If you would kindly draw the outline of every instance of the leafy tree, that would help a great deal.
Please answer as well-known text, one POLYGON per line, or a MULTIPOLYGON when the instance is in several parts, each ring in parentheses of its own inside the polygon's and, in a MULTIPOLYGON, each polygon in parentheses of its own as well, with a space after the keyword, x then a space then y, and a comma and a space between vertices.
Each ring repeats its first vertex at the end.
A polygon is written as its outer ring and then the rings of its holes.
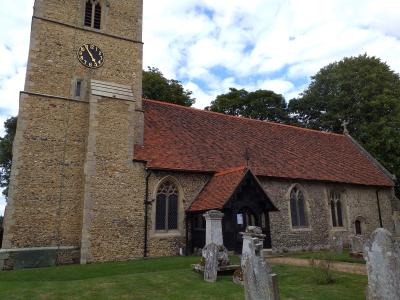
POLYGON ((148 67, 148 71, 143 71, 143 97, 145 98, 163 101, 177 104, 185 106, 192 106, 195 102, 195 98, 191 98, 192 92, 188 90, 185 90, 181 83, 177 80, 165 78, 161 71, 156 68, 148 67))
POLYGON ((290 120, 287 112, 287 106, 283 96, 267 90, 258 90, 253 92, 249 92, 243 89, 239 90, 231 87, 230 90, 227 94, 218 95, 214 101, 212 101, 211 105, 208 109, 215 112, 219 112, 231 115, 247 117, 254 119, 271 121, 283 123, 286 123, 290 120))
POLYGON ((4 137, 0 137, 0 187, 5 187, 3 194, 7 196, 11 170, 12 156, 12 147, 17 125, 17 117, 11 117, 4 122, 5 133, 4 137))
POLYGON ((376 57, 370 57, 365 54, 357 57, 350 57, 330 64, 322 69, 313 77, 310 85, 300 97, 289 102, 289 112, 295 115, 301 125, 305 127, 336 132, 342 132, 342 122, 347 120, 349 133, 358 141, 391 172, 400 177, 400 78, 398 74, 391 70, 389 66, 376 57))

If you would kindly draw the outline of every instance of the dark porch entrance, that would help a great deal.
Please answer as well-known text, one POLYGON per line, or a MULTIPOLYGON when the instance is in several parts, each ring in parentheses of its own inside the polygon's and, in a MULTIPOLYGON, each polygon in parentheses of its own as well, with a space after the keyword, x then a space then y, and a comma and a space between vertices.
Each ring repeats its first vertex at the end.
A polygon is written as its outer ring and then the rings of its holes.
MULTIPOLYGON (((277 210, 260 185, 258 181, 249 170, 235 188, 234 191, 230 197, 220 209, 224 214, 223 223, 223 234, 224 244, 227 249, 241 254, 242 246, 242 238, 240 233, 245 231, 246 226, 256 226, 261 227, 263 232, 266 236, 264 244, 264 248, 272 248, 271 237, 269 212, 277 210)), ((192 222, 192 230, 191 249, 204 247, 205 241, 205 222, 202 215, 205 211, 194 213, 190 215, 192 222)))

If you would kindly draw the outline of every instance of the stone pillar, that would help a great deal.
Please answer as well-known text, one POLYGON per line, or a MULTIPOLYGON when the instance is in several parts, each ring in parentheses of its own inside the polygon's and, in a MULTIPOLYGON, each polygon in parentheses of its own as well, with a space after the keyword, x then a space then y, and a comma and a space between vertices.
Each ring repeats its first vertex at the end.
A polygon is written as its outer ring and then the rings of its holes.
POLYGON ((265 238, 265 236, 262 232, 261 228, 254 226, 248 226, 245 232, 241 232, 240 234, 242 235, 243 241, 242 250, 241 263, 241 267, 245 266, 244 265, 244 258, 249 255, 256 255, 254 254, 256 253, 253 254, 253 250, 251 250, 251 245, 254 243, 262 242, 265 238))
POLYGON ((265 237, 259 227, 249 226, 244 233, 241 233, 243 237, 243 245, 241 265, 243 272, 243 279, 245 291, 245 300, 276 300, 280 299, 279 291, 276 274, 272 274, 272 271, 270 267, 262 257, 263 243, 265 237))
POLYGON ((213 243, 217 245, 222 246, 223 245, 222 224, 222 219, 224 215, 224 214, 216 210, 212 210, 207 212, 202 216, 205 218, 206 222, 206 245, 213 243))
POLYGON ((368 279, 367 296, 367 300, 387 300, 400 299, 400 244, 393 239, 391 234, 387 229, 379 228, 372 233, 370 240, 366 242, 364 249, 364 255, 367 265, 368 279))

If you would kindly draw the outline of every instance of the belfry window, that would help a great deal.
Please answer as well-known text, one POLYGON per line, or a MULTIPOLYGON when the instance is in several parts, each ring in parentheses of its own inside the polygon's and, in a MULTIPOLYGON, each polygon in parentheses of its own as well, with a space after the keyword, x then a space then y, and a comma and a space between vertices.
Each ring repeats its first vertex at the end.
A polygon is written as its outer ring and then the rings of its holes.
POLYGON ((178 229, 178 190, 175 184, 169 181, 165 181, 159 188, 157 192, 156 203, 156 212, 155 229, 165 231, 178 229))
POLYGON ((332 217, 332 226, 335 227, 343 227, 343 222, 342 203, 340 198, 340 194, 336 192, 332 192, 330 196, 331 215, 332 217))
POLYGON ((304 195, 302 191, 295 187, 295 188, 292 189, 290 196, 290 205, 291 215, 292 227, 297 227, 299 228, 304 227, 308 227, 308 222, 306 212, 304 195))
POLYGON ((97 29, 101 29, 101 5, 99 1, 97 0, 87 0, 85 6, 85 8, 84 25, 90 27, 97 29))

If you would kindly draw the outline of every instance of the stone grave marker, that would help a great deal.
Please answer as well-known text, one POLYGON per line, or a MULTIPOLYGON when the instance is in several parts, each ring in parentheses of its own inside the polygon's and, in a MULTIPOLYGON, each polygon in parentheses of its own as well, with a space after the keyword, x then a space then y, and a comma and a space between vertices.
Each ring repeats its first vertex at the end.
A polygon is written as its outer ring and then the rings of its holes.
POLYGON ((261 233, 261 229, 257 227, 249 226, 244 233, 241 233, 243 237, 243 246, 241 263, 243 274, 243 279, 245 290, 245 300, 276 300, 280 299, 276 274, 272 274, 270 266, 267 264, 262 255, 264 237, 266 236, 261 233))
POLYGON ((202 255, 204 263, 204 280, 208 282, 216 282, 218 270, 220 266, 228 266, 230 263, 227 249, 223 246, 222 223, 222 219, 224 214, 220 212, 215 210, 211 210, 202 215, 206 221, 206 245, 202 251, 202 255))
POLYGON ((365 241, 364 237, 359 235, 356 235, 351 238, 351 254, 355 256, 359 254, 363 255, 362 254, 365 241))
POLYGON ((222 219, 224 215, 224 214, 219 211, 215 210, 210 210, 203 214, 204 219, 205 217, 206 223, 206 245, 213 243, 217 245, 223 245, 222 224, 222 219))
POLYGON ((218 245, 214 243, 210 243, 205 246, 202 251, 202 255, 204 259, 205 263, 204 268, 204 281, 209 282, 213 283, 217 280, 218 266, 218 257, 219 247, 218 245))
POLYGON ((364 255, 367 265, 368 279, 367 296, 367 300, 389 300, 400 299, 400 247, 399 242, 396 242, 389 231, 380 227, 374 231, 364 247, 364 255))
POLYGON ((343 251, 344 245, 343 238, 339 236, 333 236, 331 240, 331 250, 335 251, 333 252, 342 253, 343 251))

